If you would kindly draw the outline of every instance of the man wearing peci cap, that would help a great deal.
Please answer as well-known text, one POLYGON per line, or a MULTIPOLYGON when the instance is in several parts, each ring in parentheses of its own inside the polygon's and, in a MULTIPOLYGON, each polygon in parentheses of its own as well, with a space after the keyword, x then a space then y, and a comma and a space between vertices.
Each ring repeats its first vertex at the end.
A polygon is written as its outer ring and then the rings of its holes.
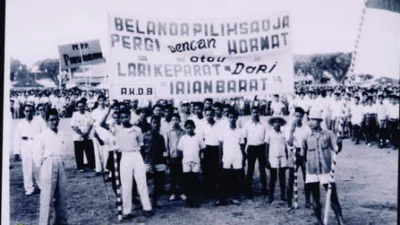
POLYGON ((342 212, 338 197, 335 183, 330 174, 332 167, 333 154, 338 154, 341 150, 341 141, 337 139, 333 132, 321 129, 322 115, 321 111, 311 111, 309 117, 309 124, 311 131, 306 136, 302 143, 303 149, 304 150, 307 163, 306 170, 306 187, 310 190, 314 200, 314 212, 319 224, 322 225, 321 205, 320 200, 320 184, 322 184, 327 191, 328 185, 330 182, 332 186, 331 201, 331 205, 339 224, 343 224, 342 212))
POLYGON ((36 153, 34 157, 35 164, 39 167, 41 180, 40 209, 39 224, 68 224, 68 216, 66 188, 68 182, 67 181, 63 158, 66 154, 68 149, 67 140, 64 133, 59 130, 59 116, 56 109, 50 109, 46 115, 46 120, 48 124, 48 128, 38 135, 34 144, 34 148, 36 153), (52 211, 56 212, 53 215, 52 211))

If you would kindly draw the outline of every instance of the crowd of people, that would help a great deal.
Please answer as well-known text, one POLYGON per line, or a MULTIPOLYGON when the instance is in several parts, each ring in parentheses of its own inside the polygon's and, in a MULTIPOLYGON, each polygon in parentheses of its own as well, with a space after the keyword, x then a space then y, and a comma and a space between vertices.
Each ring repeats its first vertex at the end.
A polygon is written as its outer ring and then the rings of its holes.
POLYGON ((258 161, 261 186, 261 193, 267 197, 269 203, 275 201, 275 185, 279 177, 280 200, 287 202, 288 208, 292 208, 295 175, 300 167, 304 179, 305 207, 314 209, 318 223, 323 224, 319 194, 321 184, 327 189, 329 183, 332 189, 331 204, 339 224, 343 224, 342 212, 334 180, 330 175, 332 159, 342 150, 342 138, 350 138, 355 145, 364 141, 367 146, 376 145, 380 148, 398 149, 399 121, 399 86, 382 87, 375 88, 345 87, 297 87, 295 94, 260 96, 250 99, 241 98, 221 99, 206 98, 202 101, 175 100, 162 99, 155 101, 122 100, 110 100, 106 91, 50 90, 12 91, 10 98, 13 118, 25 118, 18 123, 14 140, 14 151, 17 160, 21 155, 25 193, 29 196, 35 193, 34 178, 40 191, 40 224, 48 224, 51 218, 50 209, 58 206, 56 219, 62 224, 68 221, 65 191, 67 184, 62 157, 66 150, 66 135, 58 128, 60 116, 71 117, 70 126, 73 131, 74 151, 77 172, 94 171, 98 176, 105 172, 116 195, 122 194, 122 204, 119 200, 124 220, 132 218, 132 200, 138 195, 146 217, 151 217, 162 195, 166 193, 165 184, 169 183, 169 200, 173 201, 179 198, 187 202, 189 207, 200 207, 203 198, 215 199, 215 207, 230 204, 239 205, 242 194, 251 199, 256 193, 253 181, 255 166, 258 161), (251 115, 249 122, 243 119, 242 115, 251 115), (268 120, 262 118, 268 114, 268 120), (152 193, 150 201, 149 187, 152 193), (52 201, 53 196, 57 204, 52 201))

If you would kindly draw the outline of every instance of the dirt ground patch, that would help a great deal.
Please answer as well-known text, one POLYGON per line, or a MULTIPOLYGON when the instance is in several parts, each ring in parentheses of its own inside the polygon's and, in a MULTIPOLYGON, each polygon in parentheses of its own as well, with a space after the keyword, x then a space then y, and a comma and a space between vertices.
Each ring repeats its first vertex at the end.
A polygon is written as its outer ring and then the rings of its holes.
MULTIPOLYGON (((243 198, 240 206, 213 207, 214 200, 204 200, 200 208, 187 208, 183 202, 179 201, 170 202, 166 194, 161 201, 161 207, 155 210, 155 216, 149 219, 142 216, 139 207, 132 213, 138 216, 131 220, 120 223, 117 220, 117 210, 115 206, 116 198, 111 188, 111 184, 107 182, 107 192, 110 197, 110 204, 107 200, 105 187, 101 176, 94 176, 93 172, 80 174, 76 172, 76 167, 72 147, 65 161, 67 169, 68 189, 68 208, 70 224, 83 225, 130 224, 179 224, 202 225, 206 224, 225 225, 243 224, 252 225, 263 225, 267 224, 286 225, 314 224, 313 211, 304 207, 303 184, 301 174, 299 178, 299 209, 288 212, 285 202, 276 201, 271 205, 265 202, 265 197, 258 196, 251 200, 243 198)), ((361 145, 355 146, 345 139, 343 152, 339 155, 335 178, 337 182, 339 198, 342 204, 345 223, 353 225, 396 224, 397 216, 398 151, 386 149, 379 149, 375 146, 371 147, 361 145)), ((38 223, 39 211, 39 193, 28 197, 24 195, 21 162, 10 162, 13 167, 10 171, 10 221, 12 225, 21 223, 25 225, 38 223)), ((60 125, 62 130, 70 132, 68 119, 63 119, 60 125)), ((332 211, 330 217, 330 224, 337 224, 332 211)), ((257 170, 255 182, 256 188, 260 190, 257 170)), ((321 200, 324 205, 325 193, 323 190, 321 200)), ((278 186, 276 192, 280 191, 278 186)))

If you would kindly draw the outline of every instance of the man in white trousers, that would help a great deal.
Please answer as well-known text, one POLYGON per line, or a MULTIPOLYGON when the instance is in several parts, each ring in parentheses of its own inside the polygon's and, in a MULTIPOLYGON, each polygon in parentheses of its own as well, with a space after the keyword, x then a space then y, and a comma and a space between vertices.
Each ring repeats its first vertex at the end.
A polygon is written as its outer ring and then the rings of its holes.
POLYGON ((147 184, 146 169, 143 158, 140 152, 143 145, 143 135, 140 128, 131 124, 130 122, 131 118, 129 109, 123 109, 119 112, 122 125, 122 127, 117 128, 115 133, 117 145, 118 145, 122 154, 120 165, 123 206, 123 218, 128 219, 133 218, 133 214, 131 214, 132 206, 132 189, 133 181, 132 176, 135 179, 142 206, 144 211, 144 216, 149 217, 153 215, 152 207, 150 202, 147 184))
POLYGON ((67 197, 67 182, 64 164, 62 158, 67 153, 67 140, 63 132, 59 131, 58 127, 59 123, 59 117, 56 109, 52 109, 47 112, 46 119, 49 127, 39 135, 35 141, 34 149, 36 153, 34 159, 40 170, 41 184, 42 189, 40 196, 40 208, 39 225, 56 224, 63 225, 68 224, 67 207, 66 199, 67 197))
POLYGON ((35 190, 33 179, 34 175, 38 187, 40 190, 40 185, 38 173, 35 170, 33 159, 32 157, 36 154, 32 148, 35 138, 38 134, 42 132, 42 128, 39 123, 33 120, 34 110, 34 106, 31 104, 25 104, 24 109, 25 119, 19 122, 17 126, 16 131, 14 138, 14 150, 15 158, 18 159, 21 155, 22 163, 23 179, 24 183, 25 195, 29 196, 33 194, 35 190))
MULTIPOLYGON (((106 99, 104 95, 99 95, 98 98, 98 108, 94 109, 91 115, 93 120, 93 133, 99 129, 100 129, 100 124, 104 121, 107 116, 109 112, 108 108, 106 106, 106 99)), ((108 149, 104 146, 100 145, 99 141, 95 138, 92 138, 93 142, 95 155, 95 170, 97 174, 103 169, 105 170, 108 154, 108 149)), ((104 171, 102 172, 106 172, 108 171, 104 171)))

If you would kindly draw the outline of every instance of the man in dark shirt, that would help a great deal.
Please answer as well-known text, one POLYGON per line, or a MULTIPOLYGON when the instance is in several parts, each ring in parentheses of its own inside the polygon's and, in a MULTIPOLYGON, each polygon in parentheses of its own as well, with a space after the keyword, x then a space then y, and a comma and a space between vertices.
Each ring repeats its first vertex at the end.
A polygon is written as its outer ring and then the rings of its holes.
POLYGON ((157 200, 161 195, 164 189, 164 174, 166 170, 166 156, 168 155, 166 149, 164 137, 160 134, 160 130, 161 122, 160 117, 153 116, 151 119, 151 130, 145 133, 144 136, 145 161, 147 172, 153 175, 154 182, 153 189, 153 207, 157 207, 157 200))

